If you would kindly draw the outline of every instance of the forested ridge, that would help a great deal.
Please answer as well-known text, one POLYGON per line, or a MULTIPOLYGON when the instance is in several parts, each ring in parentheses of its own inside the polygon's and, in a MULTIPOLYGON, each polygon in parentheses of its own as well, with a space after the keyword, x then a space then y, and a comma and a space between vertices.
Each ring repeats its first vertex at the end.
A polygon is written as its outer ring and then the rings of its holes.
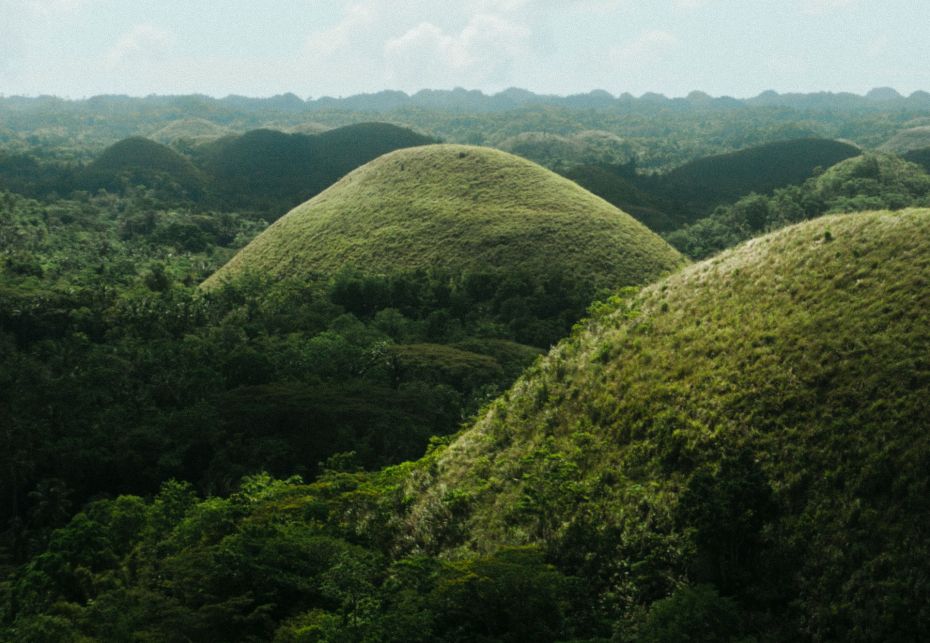
POLYGON ((924 96, 773 95, 748 100, 587 95, 557 99, 512 90, 493 96, 458 91, 310 100, 183 97, 0 100, 0 641, 148 640, 425 641, 916 640, 930 634, 923 530, 926 514, 926 279, 930 186, 925 148, 910 148, 930 110, 924 96), (423 224, 443 220, 447 235, 423 224))

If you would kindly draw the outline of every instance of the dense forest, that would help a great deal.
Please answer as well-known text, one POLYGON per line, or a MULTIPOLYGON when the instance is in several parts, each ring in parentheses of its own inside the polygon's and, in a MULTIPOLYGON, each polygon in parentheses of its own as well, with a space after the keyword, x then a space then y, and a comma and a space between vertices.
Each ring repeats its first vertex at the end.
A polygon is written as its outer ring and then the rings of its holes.
POLYGON ((930 253, 930 149, 922 135, 930 117, 930 95, 764 94, 752 99, 591 94, 559 98, 509 90, 493 96, 459 90, 328 98, 95 97, 84 101, 0 96, 0 641, 637 641, 918 640, 930 634, 926 540, 928 352, 926 287, 930 253))

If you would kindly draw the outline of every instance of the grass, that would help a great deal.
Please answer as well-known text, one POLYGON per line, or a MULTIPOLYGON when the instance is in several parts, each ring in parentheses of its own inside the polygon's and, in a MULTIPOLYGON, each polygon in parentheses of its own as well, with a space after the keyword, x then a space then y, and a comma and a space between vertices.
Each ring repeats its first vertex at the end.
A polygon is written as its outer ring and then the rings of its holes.
POLYGON ((116 176, 122 172, 133 172, 146 174, 164 173, 185 187, 196 186, 204 181, 200 173, 188 159, 166 146, 146 138, 136 136, 122 140, 105 149, 87 168, 87 173, 91 176, 116 176))
POLYGON ((406 546, 429 551, 491 550, 504 545, 542 542, 551 553, 569 550, 589 582, 615 593, 621 576, 630 605, 649 601, 688 582, 714 582, 751 609, 764 593, 774 626, 815 639, 884 640, 917 636, 928 621, 924 584, 930 552, 924 526, 930 502, 930 209, 829 216, 786 228, 689 267, 633 295, 618 299, 530 370, 469 429, 422 461, 407 486, 406 546), (724 493, 737 461, 754 473, 733 483, 742 490, 753 480, 774 499, 774 514, 758 518, 757 532, 726 532, 727 525, 743 524, 730 514, 763 516, 761 505, 717 502, 706 494, 724 493), (715 512, 724 516, 705 525, 683 519, 715 512), (469 501, 449 509, 445 500, 452 490, 469 501))
POLYGON ((861 153, 859 149, 847 143, 826 139, 809 138, 774 142, 729 153, 702 158, 685 164, 661 176, 658 187, 662 195, 691 212, 706 213, 715 205, 733 201, 752 192, 763 194, 783 186, 800 183, 809 178, 817 168, 826 168, 861 153))
POLYGON ((914 150, 930 146, 930 126, 918 126, 900 131, 878 148, 882 151, 893 153, 905 153, 914 150))
POLYGON ((562 272, 609 287, 646 283, 684 263, 677 251, 632 218, 569 181, 526 160, 492 149, 453 145, 433 145, 392 152, 352 172, 335 185, 281 218, 204 284, 208 288, 248 270, 293 277, 317 273, 335 273, 349 265, 376 274, 435 268, 453 272, 495 269, 537 273, 562 272))

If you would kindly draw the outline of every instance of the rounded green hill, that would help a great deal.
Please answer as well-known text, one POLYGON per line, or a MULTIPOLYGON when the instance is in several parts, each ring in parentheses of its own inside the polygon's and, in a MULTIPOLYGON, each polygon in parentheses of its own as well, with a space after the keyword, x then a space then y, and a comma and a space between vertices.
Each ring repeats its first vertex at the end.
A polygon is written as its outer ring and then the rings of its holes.
POLYGON ((895 153, 904 153, 925 147, 930 146, 930 126, 924 125, 901 130, 879 147, 880 151, 895 153))
POLYGON ((330 188, 283 216, 204 283, 207 288, 249 271, 286 277, 336 273, 347 266, 378 275, 428 268, 460 272, 472 270, 514 270, 541 274, 557 271, 609 287, 646 283, 684 263, 682 257, 659 237, 621 211, 565 179, 527 160, 487 148, 453 145, 432 145, 396 151, 381 157, 352 172, 330 188))
POLYGON ((199 170, 185 157, 166 146, 143 137, 136 136, 122 140, 105 149, 84 171, 82 179, 84 183, 93 188, 116 188, 124 178, 135 184, 158 185, 166 183, 175 185, 181 189, 190 193, 198 193, 203 189, 204 179, 199 170))
POLYGON ((713 584, 722 596, 733 597, 765 640, 918 640, 930 622, 926 584, 930 574, 930 314, 930 209, 827 216, 758 238, 614 302, 589 322, 585 330, 562 342, 456 440, 419 463, 406 488, 406 546, 428 551, 492 550, 505 545, 540 543, 564 569, 584 578, 599 598, 623 612, 654 602, 686 585, 713 584))

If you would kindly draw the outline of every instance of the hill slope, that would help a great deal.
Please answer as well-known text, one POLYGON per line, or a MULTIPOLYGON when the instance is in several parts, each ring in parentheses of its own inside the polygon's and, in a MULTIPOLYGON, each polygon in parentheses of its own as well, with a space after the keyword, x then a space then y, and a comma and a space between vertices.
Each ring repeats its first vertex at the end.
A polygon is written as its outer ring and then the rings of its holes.
POLYGON ((586 189, 633 216, 652 230, 659 232, 666 232, 679 228, 687 222, 687 217, 681 212, 676 210, 659 195, 651 194, 636 185, 642 182, 631 165, 587 164, 574 167, 561 173, 586 189))
POLYGON ((778 187, 799 183, 809 178, 817 167, 827 168, 843 160, 860 154, 860 150, 853 145, 833 140, 809 138, 775 142, 730 153, 702 158, 683 165, 659 177, 654 189, 661 195, 689 213, 705 213, 716 204, 730 202, 751 192, 766 193, 778 187))
POLYGON ((400 148, 428 144, 434 140, 407 129, 384 123, 364 123, 330 130, 316 135, 288 134, 279 131, 263 129, 250 131, 240 136, 229 136, 202 146, 197 151, 198 163, 213 177, 214 187, 223 205, 239 208, 250 207, 270 212, 285 211, 321 191, 355 168, 387 152, 400 148))
POLYGON ((189 192, 198 192, 203 189, 204 178, 194 165, 188 159, 166 146, 143 137, 130 137, 114 144, 104 150, 83 172, 82 183, 93 189, 102 188, 115 189, 125 179, 135 184, 144 184, 151 188, 158 184, 173 183, 182 190, 189 192))
POLYGON ((915 640, 925 637, 930 626, 926 580, 930 577, 930 545, 925 532, 930 496, 930 210, 828 216, 769 234, 679 273, 612 307, 576 336, 563 342, 454 443, 424 460, 406 491, 408 544, 423 550, 491 550, 506 544, 542 543, 561 567, 585 579, 602 601, 628 611, 662 598, 684 584, 709 583, 737 601, 756 628, 775 640, 915 640))
POLYGON ((398 151, 382 157, 353 172, 331 188, 287 214, 247 246, 204 284, 210 286, 249 270, 281 276, 299 276, 315 273, 336 273, 347 265, 379 274, 430 268, 454 271, 501 269, 543 274, 555 271, 575 275, 606 287, 645 283, 683 262, 677 252, 630 217, 567 180, 528 161, 491 149, 454 145, 436 145, 398 151))
POLYGON ((930 126, 919 126, 900 131, 878 148, 882 151, 896 153, 905 153, 914 150, 930 146, 930 126))
POLYGON ((861 155, 844 160, 817 176, 809 179, 799 186, 789 186, 775 190, 771 196, 751 195, 742 198, 734 204, 716 209, 714 213, 666 236, 670 243, 691 258, 700 259, 762 233, 825 214, 930 206, 930 178, 920 166, 893 155, 868 152, 861 155))

